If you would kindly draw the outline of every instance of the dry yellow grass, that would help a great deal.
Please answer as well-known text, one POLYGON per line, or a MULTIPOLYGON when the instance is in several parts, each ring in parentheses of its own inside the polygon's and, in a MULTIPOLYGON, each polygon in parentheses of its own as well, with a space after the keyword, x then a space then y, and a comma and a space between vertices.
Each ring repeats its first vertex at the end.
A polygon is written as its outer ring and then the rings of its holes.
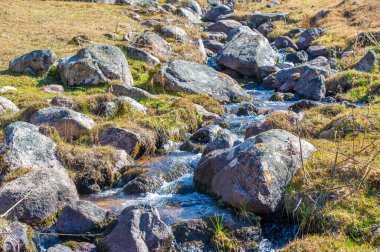
POLYGON ((363 32, 368 32, 379 31, 380 27, 380 1, 376 0, 367 0, 347 1, 343 5, 341 0, 283 0, 280 5, 270 8, 266 7, 267 3, 258 3, 254 2, 247 4, 239 4, 237 10, 237 14, 240 15, 251 13, 256 10, 260 11, 264 13, 271 12, 289 12, 289 19, 285 22, 277 22, 277 27, 272 36, 283 35, 292 28, 309 26, 312 25, 306 21, 311 19, 317 13, 322 10, 331 9, 332 11, 328 16, 317 23, 317 26, 328 29, 329 34, 321 38, 319 43, 329 46, 339 46, 343 47, 347 46, 358 33, 363 32))
POLYGON ((29 0, 16 0, 14 1, 4 1, 0 6, 0 56, 0 69, 6 68, 10 60, 32 50, 39 49, 51 49, 59 56, 63 56, 75 53, 81 46, 67 44, 74 36, 86 34, 95 43, 116 43, 103 36, 104 33, 117 32, 121 34, 131 31, 138 31, 142 29, 138 22, 133 20, 123 13, 128 7, 100 4, 71 2, 29 0))

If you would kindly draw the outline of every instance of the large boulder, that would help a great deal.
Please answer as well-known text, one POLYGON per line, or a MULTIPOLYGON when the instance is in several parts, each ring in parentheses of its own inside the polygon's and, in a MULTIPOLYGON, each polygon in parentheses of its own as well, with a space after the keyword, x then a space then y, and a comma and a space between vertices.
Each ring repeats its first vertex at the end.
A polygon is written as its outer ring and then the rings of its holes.
POLYGON ((228 35, 230 31, 231 31, 238 28, 243 25, 241 23, 235 20, 220 20, 215 23, 208 26, 207 31, 212 32, 222 32, 228 35))
POLYGON ((78 200, 78 197, 75 185, 65 170, 51 169, 40 169, 27 174, 3 185, 0 189, 0 212, 3 213, 9 209, 26 196, 20 203, 9 212, 8 217, 16 218, 29 224, 35 224, 40 223, 47 219, 47 218, 55 216, 59 210, 66 206, 71 200, 78 200))
POLYGON ((324 82, 326 77, 330 76, 332 73, 329 62, 325 57, 319 57, 313 60, 292 68, 288 68, 281 70, 276 73, 275 87, 277 87, 280 92, 284 92, 293 91, 297 94, 306 99, 316 100, 320 100, 325 97, 326 90, 324 82))
POLYGON ((161 221, 158 210, 150 206, 131 206, 133 207, 128 207, 122 211, 118 218, 118 224, 104 240, 104 244, 108 251, 113 252, 125 251, 126 252, 138 252, 161 251, 169 251, 171 246, 172 234, 171 228, 169 227, 161 221))
POLYGON ((128 85, 133 85, 133 79, 126 59, 122 51, 116 46, 101 44, 82 49, 75 55, 71 57, 66 57, 59 60, 57 70, 62 81, 69 86, 76 86, 84 84, 93 85, 108 83, 116 80, 128 85))
MULTIPOLYGON (((272 213, 278 210, 282 202, 284 190, 289 184, 292 178, 301 166, 300 142, 298 137, 284 130, 271 130, 247 139, 242 143, 230 149, 218 150, 211 152, 202 158, 196 170, 194 179, 199 189, 201 189, 212 194, 238 209, 243 205, 247 206, 250 211, 260 214, 267 214, 272 213)), ((303 161, 307 161, 316 149, 311 143, 301 140, 303 161)))
POLYGON ((30 74, 35 75, 40 75, 45 73, 49 71, 51 67, 57 59, 55 53, 49 50, 35 50, 9 62, 9 68, 11 71, 30 74))
POLYGON ((261 25, 268 22, 283 20, 285 21, 288 14, 289 13, 252 13, 254 14, 249 14, 245 16, 245 19, 247 23, 250 28, 256 29, 261 25))
POLYGON ((0 157, 2 157, 1 161, 5 163, 2 165, 6 165, 8 170, 14 170, 18 168, 50 169, 64 169, 63 165, 60 162, 57 155, 57 148, 55 143, 48 137, 40 133, 37 126, 24 122, 18 121, 7 126, 4 131, 4 143, 0 149, 0 157))
POLYGON ((136 87, 119 84, 113 84, 108 87, 107 92, 109 92, 115 95, 116 96, 126 96, 130 97, 134 99, 153 99, 156 97, 155 96, 144 90, 136 87))
POLYGON ((235 100, 248 99, 251 97, 239 86, 237 82, 230 77, 222 73, 218 72, 212 68, 204 65, 182 60, 175 60, 165 65, 155 76, 155 82, 162 85, 165 88, 177 91, 200 94, 205 94, 221 102, 230 102, 235 100))
POLYGON ((310 28, 301 33, 298 39, 297 46, 301 49, 307 49, 312 43, 314 41, 319 37, 327 33, 327 31, 323 29, 312 27, 314 28, 310 28))
POLYGON ((277 57, 276 53, 272 48, 268 40, 263 35, 256 31, 251 30, 247 27, 246 29, 240 29, 241 31, 234 36, 224 47, 222 51, 218 54, 217 61, 222 65, 237 71, 246 76, 258 76, 260 73, 260 68, 267 66, 275 66, 277 57))
POLYGON ((144 147, 142 138, 136 133, 129 130, 118 127, 111 127, 99 134, 99 143, 102 145, 110 145, 116 148, 124 150, 130 155, 134 157, 141 155, 144 151, 144 147))
POLYGON ((0 96, 0 115, 7 113, 9 113, 18 112, 19 110, 17 106, 11 101, 4 97, 0 96))
POLYGON ((171 55, 172 51, 172 49, 169 43, 164 39, 157 34, 151 31, 146 31, 136 39, 135 46, 141 49, 144 49, 150 52, 154 55, 159 58, 166 59, 171 55))
POLYGON ((355 70, 365 72, 370 72, 374 69, 377 62, 377 57, 376 52, 372 50, 368 50, 368 51, 363 57, 354 67, 355 70))
POLYGON ((89 117, 83 114, 79 113, 67 108, 61 107, 53 106, 47 108, 41 109, 34 113, 31 118, 31 122, 36 125, 48 125, 55 128, 64 138, 71 140, 78 137, 83 134, 87 133, 89 131, 95 126, 95 122, 89 117))
POLYGON ((220 4, 222 5, 218 5, 211 8, 206 12, 203 18, 206 21, 216 21, 220 20, 227 19, 232 16, 235 12, 234 10, 227 6, 220 4))
POLYGON ((61 233, 80 234, 90 232, 95 230, 96 225, 101 223, 105 221, 107 217, 107 212, 103 209, 88 201, 78 200, 80 201, 73 201, 64 207, 57 221, 56 226, 56 230, 61 233))

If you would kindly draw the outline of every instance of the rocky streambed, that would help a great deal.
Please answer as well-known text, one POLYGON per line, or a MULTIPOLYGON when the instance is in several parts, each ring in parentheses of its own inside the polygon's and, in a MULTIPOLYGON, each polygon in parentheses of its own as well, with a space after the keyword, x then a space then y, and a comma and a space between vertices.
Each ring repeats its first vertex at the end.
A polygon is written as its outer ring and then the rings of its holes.
MULTIPOLYGON (((179 242, 174 241, 177 248, 183 251, 204 251, 204 244, 196 246, 196 242, 189 247, 188 243, 183 248, 180 242, 189 238, 179 232, 181 228, 177 223, 192 223, 192 224, 220 216, 233 227, 241 225, 245 226, 251 226, 255 229, 254 236, 245 238, 247 243, 250 239, 256 243, 255 247, 257 251, 269 251, 280 247, 296 237, 297 226, 291 223, 286 223, 281 220, 267 220, 254 224, 241 222, 233 210, 214 198, 197 190, 194 184, 194 171, 202 157, 201 153, 180 150, 184 147, 179 143, 172 146, 168 153, 144 158, 136 164, 141 167, 149 167, 149 172, 154 181, 146 180, 142 187, 150 192, 142 193, 127 193, 131 190, 120 187, 104 191, 81 198, 85 200, 90 201, 103 208, 117 214, 127 207, 148 205, 157 209, 163 222, 177 230, 179 242)), ((225 104, 225 113, 222 117, 215 120, 215 125, 221 124, 226 125, 231 134, 236 134, 236 141, 244 141, 244 131, 254 122, 262 121, 266 115, 249 114, 237 116, 236 112, 247 103, 225 104)), ((285 110, 295 102, 278 102, 268 101, 274 91, 255 89, 246 89, 254 98, 254 102, 260 109, 285 110)), ((198 232, 205 232, 205 230, 198 230, 198 232)), ((213 228, 211 223, 208 228, 213 228)))

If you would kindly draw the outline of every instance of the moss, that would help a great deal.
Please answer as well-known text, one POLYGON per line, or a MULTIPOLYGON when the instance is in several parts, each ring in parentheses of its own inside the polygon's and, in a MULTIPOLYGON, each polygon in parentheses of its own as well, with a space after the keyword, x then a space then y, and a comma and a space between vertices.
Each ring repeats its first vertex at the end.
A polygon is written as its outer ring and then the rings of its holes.
POLYGON ((11 171, 4 176, 3 181, 5 183, 9 182, 18 178, 33 171, 33 169, 31 168, 25 167, 21 167, 11 171))

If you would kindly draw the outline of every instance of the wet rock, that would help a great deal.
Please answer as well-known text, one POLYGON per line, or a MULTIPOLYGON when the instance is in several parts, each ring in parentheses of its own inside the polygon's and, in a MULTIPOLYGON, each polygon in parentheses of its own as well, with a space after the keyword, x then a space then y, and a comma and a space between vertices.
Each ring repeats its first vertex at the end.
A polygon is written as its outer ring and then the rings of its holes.
POLYGON ((159 30, 162 35, 163 38, 169 38, 173 39, 177 42, 184 43, 189 43, 190 41, 190 39, 186 31, 179 27, 175 26, 164 26, 159 29, 159 30))
POLYGON ((250 116, 255 115, 259 113, 259 111, 254 105, 250 103, 246 103, 239 107, 239 108, 236 114, 238 116, 250 116))
POLYGON ((197 104, 194 104, 196 110, 198 114, 200 114, 204 120, 212 120, 220 117, 216 114, 208 111, 202 106, 197 104))
POLYGON ((131 131, 122 128, 116 127, 111 127, 99 134, 99 143, 102 145, 110 145, 116 148, 124 150, 133 157, 140 155, 144 152, 144 148, 143 144, 142 139, 139 135, 131 131))
POLYGON ((163 184, 163 180, 158 177, 154 176, 151 175, 153 174, 147 173, 143 173, 134 178, 130 181, 123 187, 123 191, 126 193, 131 194, 135 194, 152 193, 157 191, 163 184))
POLYGON ((0 221, 1 228, 1 232, 8 232, 1 235, 0 244, 0 248, 6 250, 1 250, 7 252, 26 251, 36 251, 35 245, 31 239, 29 239, 30 235, 29 227, 25 224, 23 224, 17 221, 14 221, 10 223, 5 222, 5 219, 0 221))
POLYGON ((180 8, 176 10, 177 15, 184 17, 188 20, 189 24, 193 25, 201 23, 200 17, 195 13, 191 10, 184 8, 180 8))
POLYGON ((128 57, 135 59, 140 60, 144 62, 149 66, 154 66, 162 62, 156 57, 149 53, 145 51, 132 46, 127 45, 129 46, 125 46, 126 51, 128 55, 128 57))
POLYGON ((314 41, 319 37, 327 33, 327 31, 323 29, 319 28, 310 28, 301 33, 298 39, 297 46, 301 49, 307 49, 311 44, 314 41))
POLYGON ((74 110, 76 110, 78 107, 77 103, 72 99, 71 98, 59 95, 55 97, 50 101, 51 105, 55 106, 68 108, 74 110))
POLYGON ((22 73, 36 75, 41 75, 49 71, 51 67, 57 59, 55 53, 49 50, 35 50, 9 62, 9 70, 22 73))
POLYGON ((239 22, 234 20, 220 20, 215 23, 208 26, 207 31, 212 32, 221 32, 227 34, 234 29, 238 28, 243 25, 239 22))
POLYGON ((287 48, 291 48, 297 51, 298 49, 298 47, 289 37, 285 36, 278 36, 274 42, 274 46, 275 45, 277 49, 287 48))
POLYGON ((228 35, 226 39, 229 42, 230 41, 236 37, 241 36, 239 35, 246 33, 250 33, 252 31, 248 26, 244 26, 244 25, 231 31, 228 35))
POLYGON ((206 49, 207 49, 213 52, 214 53, 218 53, 223 49, 224 45, 223 43, 213 40, 204 40, 203 42, 206 49))
POLYGON ((372 50, 368 50, 368 51, 359 62, 355 65, 354 69, 358 71, 366 72, 370 72, 374 69, 377 62, 377 57, 376 53, 372 50))
POLYGON ((4 143, 0 149, 0 153, 2 157, 2 162, 7 165, 9 170, 14 170, 18 168, 25 167, 37 169, 64 169, 63 165, 60 162, 57 155, 57 148, 55 143, 49 138, 39 132, 39 128, 37 126, 24 122, 19 121, 8 125, 4 131, 4 143))
POLYGON ((327 57, 329 56, 329 52, 326 47, 320 46, 310 46, 307 50, 307 52, 310 56, 314 58, 320 56, 327 57))
POLYGON ((323 103, 309 100, 307 100, 303 99, 299 101, 290 106, 289 109, 290 110, 295 112, 298 113, 304 110, 307 110, 314 107, 319 107, 323 106, 323 103))
POLYGON ((54 246, 47 249, 47 252, 73 252, 73 251, 70 247, 60 244, 58 244, 54 246))
POLYGON ((115 102, 120 103, 128 104, 129 106, 137 111, 141 112, 142 113, 146 113, 147 109, 147 108, 132 98, 127 96, 120 96, 115 99, 115 102))
POLYGON ((202 152, 203 150, 209 142, 213 141, 221 132, 222 128, 217 125, 209 125, 204 127, 203 127, 198 130, 191 136, 189 140, 184 143, 180 148, 180 149, 184 151, 197 152, 202 152))
POLYGON ((197 247, 201 251, 213 251, 213 246, 212 248, 211 240, 214 234, 214 230, 213 230, 211 221, 204 219, 194 219, 192 220, 184 221, 180 221, 173 226, 173 234, 177 243, 178 243, 181 248, 197 247))
POLYGON ((18 112, 19 110, 17 106, 11 101, 4 97, 0 96, 0 115, 7 113, 11 113, 18 112))
POLYGON ((295 87, 297 95, 298 95, 303 98, 312 100, 319 101, 325 97, 326 92, 325 81, 325 77, 322 75, 313 78, 305 77, 309 74, 305 73, 301 78, 305 78, 303 80, 297 83, 295 87))
POLYGON ((42 88, 43 91, 49 93, 61 94, 64 93, 64 87, 60 85, 52 84, 53 85, 49 85, 42 88))
POLYGON ((235 13, 236 12, 229 7, 221 4, 222 5, 218 5, 211 8, 206 12, 203 19, 206 21, 210 21, 214 22, 220 20, 227 19, 235 13))
POLYGON ((127 207, 122 211, 118 218, 118 224, 104 240, 104 244, 108 251, 113 252, 125 251, 126 252, 145 252, 161 250, 163 251, 171 247, 172 233, 171 228, 167 226, 161 220, 157 209, 147 206, 127 207))
POLYGON ((43 221, 50 217, 55 216, 57 212, 70 202, 72 200, 77 200, 78 197, 75 185, 66 172, 66 171, 58 169, 39 169, 41 170, 34 171, 3 185, 0 189, 0 200, 3 204, 0 204, 0 211, 3 213, 12 207, 17 202, 27 195, 29 192, 29 195, 8 214, 9 217, 18 219, 29 224, 35 224, 43 221))
POLYGON ((205 149, 202 154, 203 156, 215 150, 231 148, 232 147, 237 143, 238 143, 238 136, 225 129, 223 129, 219 135, 213 140, 208 143, 205 149))
POLYGON ((221 102, 227 102, 244 99, 250 99, 249 95, 241 88, 235 80, 224 74, 216 71, 212 68, 208 66, 182 60, 175 60, 164 66, 156 75, 154 79, 156 83, 160 84, 166 88, 177 91, 180 91, 190 93, 205 94, 221 102))
POLYGON ((4 86, 0 88, 0 94, 5 93, 10 93, 17 92, 17 89, 15 87, 9 86, 4 86))
POLYGON ((89 117, 83 114, 79 113, 67 108, 61 107, 54 106, 42 109, 41 109, 34 113, 31 118, 31 122, 36 125, 48 125, 55 128, 59 132, 61 136, 69 140, 76 138, 88 132, 95 126, 95 122, 89 117))
POLYGON ((126 96, 130 97, 134 99, 153 99, 156 97, 155 96, 144 90, 133 86, 129 86, 118 84, 112 84, 107 90, 107 92, 109 92, 117 96, 126 96))
POLYGON ((101 208, 90 202, 80 200, 71 202, 63 208, 62 212, 60 215, 56 224, 56 230, 61 233, 80 234, 89 232, 94 231, 98 223, 104 222, 107 216, 107 212, 101 208))
POLYGON ((267 66, 275 66, 277 55, 270 45, 267 39, 258 32, 250 30, 248 27, 243 29, 239 28, 240 32, 235 35, 225 46, 218 56, 217 60, 220 64, 239 72, 244 75, 249 76, 258 76, 260 73, 260 67, 267 66))
POLYGON ((268 37, 269 33, 271 33, 275 28, 275 23, 271 22, 267 22, 262 24, 257 28, 257 32, 258 30, 264 37, 268 37))
POLYGON ((275 89, 275 76, 271 75, 268 76, 263 79, 263 85, 264 89, 268 90, 272 90, 275 89))
POLYGON ((259 13, 249 14, 245 16, 245 19, 247 23, 250 28, 256 29, 261 25, 265 23, 270 22, 282 20, 285 20, 288 14, 288 13, 283 12, 285 13, 259 13))
POLYGON ((220 32, 205 32, 205 35, 208 40, 210 40, 223 41, 227 39, 227 34, 220 32))
MULTIPOLYGON (((224 201, 233 206, 239 208, 243 204, 247 206, 249 210, 259 214, 267 214, 272 213, 278 210, 282 202, 284 190, 301 165, 299 139, 298 137, 284 130, 271 130, 247 139, 247 140, 231 149, 213 151, 202 158, 196 170, 194 179, 198 187, 220 198, 224 201)), ((302 139, 302 153, 304 161, 309 159, 315 150, 315 147, 302 139)))
POLYGON ((150 52, 157 57, 161 58, 166 59, 171 56, 172 50, 172 49, 169 43, 157 34, 153 32, 149 31, 145 31, 142 35, 138 37, 135 43, 135 46, 141 49, 145 49, 150 52))
POLYGON ((273 94, 269 99, 271 101, 293 101, 297 100, 297 96, 295 94, 289 93, 285 93, 277 92, 273 94))
POLYGON ((63 82, 69 86, 76 86, 84 84, 89 85, 94 85, 106 83, 109 83, 116 80, 128 85, 133 85, 133 79, 126 59, 122 51, 118 47, 110 45, 103 45, 102 44, 82 49, 75 55, 71 57, 66 57, 59 60, 57 70, 59 75, 63 82))

